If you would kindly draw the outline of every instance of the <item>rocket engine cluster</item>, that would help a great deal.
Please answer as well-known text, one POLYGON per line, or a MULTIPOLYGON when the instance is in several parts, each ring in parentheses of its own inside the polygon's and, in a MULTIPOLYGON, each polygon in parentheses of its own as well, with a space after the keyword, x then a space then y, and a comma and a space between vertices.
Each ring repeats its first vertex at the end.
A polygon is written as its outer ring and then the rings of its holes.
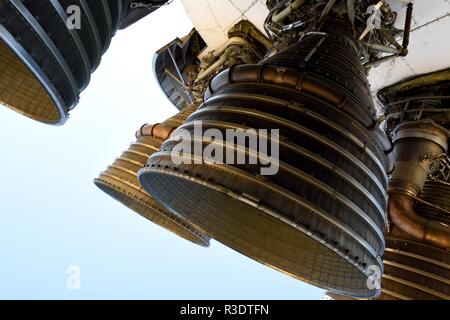
MULTIPOLYGON (((385 1, 299 0, 267 0, 269 14, 264 24, 265 34, 247 21, 241 21, 228 31, 229 41, 211 52, 195 29, 182 40, 174 41, 158 51, 155 60, 155 76, 170 101, 182 111, 163 123, 142 126, 136 134, 136 141, 94 181, 101 190, 151 221, 192 242, 206 247, 214 239, 257 261, 300 280, 328 290, 330 295, 367 299, 450 299, 450 163, 448 143, 450 123, 450 72, 445 70, 415 77, 383 89, 377 94, 384 110, 376 110, 368 79, 369 70, 385 62, 407 55, 413 9, 412 3, 405 6, 406 16, 403 31, 395 27, 397 14, 385 1), (277 172, 263 174, 268 159, 276 163, 277 172), (221 161, 220 155, 226 155, 243 161, 221 161), (223 141, 229 132, 236 133, 232 141, 223 141), (211 134, 197 130, 198 125, 211 134), (204 160, 205 152, 212 156, 204 160)), ((0 0, 0 103, 43 123, 61 125, 78 102, 80 92, 86 87, 116 31, 126 27, 160 7, 168 1, 95 0, 0 0), (80 29, 68 27, 69 7, 74 5, 81 11, 80 29)))

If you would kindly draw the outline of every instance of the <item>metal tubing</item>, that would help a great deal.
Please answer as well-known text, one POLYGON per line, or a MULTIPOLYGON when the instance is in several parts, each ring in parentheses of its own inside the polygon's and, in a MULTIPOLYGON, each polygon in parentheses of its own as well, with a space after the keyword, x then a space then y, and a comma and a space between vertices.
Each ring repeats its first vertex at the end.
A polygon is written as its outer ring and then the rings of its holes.
POLYGON ((448 131, 429 120, 428 121, 408 122, 401 125, 397 128, 394 140, 395 168, 390 179, 389 190, 390 195, 388 209, 389 216, 394 224, 402 230, 412 236, 423 241, 427 242, 445 249, 450 248, 450 229, 448 225, 418 215, 414 209, 415 200, 421 194, 430 170, 430 166, 437 157, 447 152, 448 146, 448 131))

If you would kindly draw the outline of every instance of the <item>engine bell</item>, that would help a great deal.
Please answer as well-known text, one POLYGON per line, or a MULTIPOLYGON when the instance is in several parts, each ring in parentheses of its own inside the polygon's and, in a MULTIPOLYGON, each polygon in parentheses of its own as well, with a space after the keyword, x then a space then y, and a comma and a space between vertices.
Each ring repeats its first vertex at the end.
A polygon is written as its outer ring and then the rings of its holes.
POLYGON ((155 7, 138 8, 132 9, 130 0, 49 0, 45 1, 25 0, 7 0, 0 2, 0 103, 34 120, 49 124, 60 125, 67 120, 69 111, 77 105, 80 92, 86 88, 90 81, 91 74, 98 67, 102 55, 107 49, 115 32, 120 28, 126 27, 168 1, 155 1, 155 7))
MULTIPOLYGON (((387 180, 387 172, 390 167, 387 155, 392 145, 375 123, 375 110, 368 86, 367 77, 359 58, 355 42, 338 28, 329 27, 327 32, 307 33, 301 41, 256 65, 238 65, 216 76, 210 83, 205 102, 162 146, 160 151, 151 155, 146 167, 139 171, 138 177, 143 188, 162 204, 190 220, 220 242, 253 259, 306 282, 335 292, 363 298, 376 297, 381 289, 367 285, 374 269, 383 270, 382 257, 385 245, 384 239, 387 180), (275 142, 275 136, 266 132, 279 129, 279 158, 274 160, 280 168, 274 175, 261 175, 262 162, 250 163, 199 161, 211 147, 211 139, 194 128, 200 123, 204 130, 211 129, 225 137, 228 131, 250 131, 261 141, 275 142), (177 159, 180 136, 191 135, 192 152, 186 152, 177 159), (177 196, 172 195, 171 190, 181 190, 177 196)), ((254 148, 246 141, 244 145, 234 141, 221 144, 215 138, 216 154, 245 154, 246 159, 261 152, 261 146, 254 148)))
POLYGON ((94 182, 99 188, 110 196, 144 217, 162 227, 192 242, 205 247, 209 246, 209 236, 197 227, 184 218, 168 211, 156 203, 154 199, 146 193, 137 180, 137 171, 145 165, 149 156, 158 150, 163 140, 164 134, 170 135, 170 133, 175 127, 180 125, 195 108, 195 105, 185 109, 173 117, 160 124, 142 127, 139 133, 139 137, 118 159, 103 172, 100 175, 94 182))

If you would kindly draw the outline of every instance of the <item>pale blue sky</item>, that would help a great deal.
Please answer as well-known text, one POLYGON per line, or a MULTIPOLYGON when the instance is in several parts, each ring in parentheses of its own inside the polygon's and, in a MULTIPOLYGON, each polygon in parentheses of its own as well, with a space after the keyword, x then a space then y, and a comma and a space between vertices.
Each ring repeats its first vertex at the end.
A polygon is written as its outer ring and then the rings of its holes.
POLYGON ((132 142, 135 130, 143 123, 160 121, 177 112, 163 95, 154 79, 151 66, 154 52, 178 36, 185 36, 193 27, 178 0, 171 5, 163 8, 137 24, 117 34, 100 67, 93 75, 91 85, 82 93, 80 103, 72 113, 68 122, 63 127, 54 127, 36 123, 0 106, 0 299, 268 299, 320 299, 324 292, 261 265, 214 241, 208 249, 198 247, 154 225, 107 196, 94 186, 92 180, 132 142), (66 268, 70 265, 79 265, 81 269, 81 290, 66 289, 66 268))

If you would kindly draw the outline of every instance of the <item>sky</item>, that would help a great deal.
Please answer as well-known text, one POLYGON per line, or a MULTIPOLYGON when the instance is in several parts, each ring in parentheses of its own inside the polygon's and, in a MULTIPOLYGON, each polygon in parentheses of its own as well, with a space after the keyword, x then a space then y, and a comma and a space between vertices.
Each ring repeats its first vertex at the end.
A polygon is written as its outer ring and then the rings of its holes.
POLYGON ((158 87, 152 71, 153 53, 177 37, 185 36, 193 27, 180 2, 176 0, 131 27, 116 34, 98 69, 94 73, 89 87, 82 93, 80 102, 64 126, 58 127, 37 123, 4 107, 0 108, 0 299, 319 299, 324 295, 322 291, 264 266, 214 241, 209 248, 202 248, 180 238, 151 223, 114 200, 95 187, 92 180, 121 154, 134 139, 134 132, 144 123, 158 123, 177 112, 158 87))

